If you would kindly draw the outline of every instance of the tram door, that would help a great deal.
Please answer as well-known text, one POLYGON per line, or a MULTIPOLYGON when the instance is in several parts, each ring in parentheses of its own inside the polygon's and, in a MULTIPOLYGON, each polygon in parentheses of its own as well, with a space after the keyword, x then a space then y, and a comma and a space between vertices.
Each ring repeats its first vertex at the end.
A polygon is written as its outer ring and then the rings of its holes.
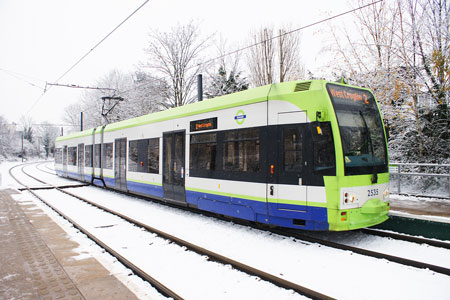
POLYGON ((84 181, 84 164, 85 166, 84 159, 85 161, 84 152, 84 144, 78 144, 78 171, 79 179, 83 181, 84 181))
POLYGON ((185 131, 181 131, 179 132, 169 132, 163 133, 163 185, 164 199, 186 204, 185 185, 185 131))
MULTIPOLYGON (((275 199, 278 209, 284 209, 291 210, 289 203, 303 206, 302 210, 306 211, 307 203, 307 190, 308 176, 310 176, 309 163, 309 153, 312 148, 310 144, 308 147, 308 124, 302 122, 306 121, 306 112, 292 112, 288 113, 278 113, 278 126, 274 130, 273 134, 277 136, 277 142, 273 150, 276 154, 271 159, 276 167, 272 176, 272 184, 269 184, 268 196, 275 199)), ((300 209, 297 205, 296 210, 300 209)))
POLYGON ((121 138, 119 139, 115 139, 114 160, 114 165, 115 187, 122 191, 127 191, 126 172, 126 158, 127 160, 126 154, 127 138, 121 138))

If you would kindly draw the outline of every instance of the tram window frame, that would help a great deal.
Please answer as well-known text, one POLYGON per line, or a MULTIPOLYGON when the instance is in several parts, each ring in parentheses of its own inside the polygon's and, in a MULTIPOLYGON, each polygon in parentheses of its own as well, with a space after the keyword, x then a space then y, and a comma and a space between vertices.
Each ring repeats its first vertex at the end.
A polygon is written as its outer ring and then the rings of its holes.
POLYGON ((152 138, 148 140, 147 159, 147 173, 155 174, 159 174, 159 170, 160 148, 160 139, 158 138, 152 138))
POLYGON ((304 160, 303 143, 304 145, 303 136, 303 130, 298 126, 296 127, 290 127, 282 128, 283 146, 283 151, 282 164, 284 172, 303 172, 304 166, 304 160), (290 158, 290 162, 295 162, 293 163, 287 164, 288 157, 290 158), (289 139, 290 136, 294 137, 297 141, 289 139), (293 142, 290 145, 294 147, 287 147, 289 142, 293 142))
POLYGON ((217 139, 217 132, 208 132, 206 133, 191 134, 190 139, 190 155, 189 164, 190 172, 191 176, 202 177, 206 177, 213 174, 217 169, 216 167, 218 166, 217 159, 218 142, 217 139))
POLYGON ((131 140, 133 141, 129 141, 129 146, 128 165, 128 171, 133 172, 137 172, 138 160, 138 140, 131 140))
POLYGON ((311 123, 311 127, 313 146, 313 163, 314 173, 322 175, 336 176, 336 168, 335 147, 331 124, 330 122, 315 122, 311 123))
POLYGON ((101 144, 95 144, 95 149, 94 162, 93 167, 96 168, 101 168, 102 164, 101 159, 102 150, 101 152, 101 144))
POLYGON ((93 167, 93 161, 92 157, 93 145, 85 145, 85 167, 93 167))
POLYGON ((77 165, 77 147, 68 147, 68 152, 70 159, 69 157, 68 165, 75 166, 77 165))
POLYGON ((112 142, 110 143, 104 143, 103 145, 102 154, 103 168, 106 169, 113 169, 113 159, 114 161, 113 154, 113 144, 112 142))
POLYGON ((151 138, 149 139, 145 139, 133 140, 129 141, 128 169, 128 171, 133 172, 155 174, 159 174, 159 161, 160 157, 159 150, 159 138, 151 138))
POLYGON ((55 148, 55 164, 62 164, 62 148, 55 148))
POLYGON ((78 148, 78 153, 79 165, 84 167, 85 163, 85 150, 84 146, 80 146, 80 145, 76 148, 78 148))
POLYGON ((222 148, 222 168, 223 172, 235 172, 248 174, 249 173, 258 173, 261 169, 261 151, 260 128, 246 128, 244 129, 237 129, 224 132, 222 148), (254 153, 247 153, 251 151, 255 149, 254 153), (251 160, 245 159, 251 157, 251 160))

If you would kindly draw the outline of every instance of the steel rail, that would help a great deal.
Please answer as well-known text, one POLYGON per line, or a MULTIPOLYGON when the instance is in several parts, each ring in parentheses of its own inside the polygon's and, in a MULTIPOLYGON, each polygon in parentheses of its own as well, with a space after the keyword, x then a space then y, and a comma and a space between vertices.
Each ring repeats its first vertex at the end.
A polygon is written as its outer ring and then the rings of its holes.
MULTIPOLYGON (((203 256, 207 256, 209 260, 218 262, 226 265, 230 265, 233 267, 250 275, 256 276, 277 286, 287 289, 293 290, 298 293, 312 299, 323 300, 333 300, 334 298, 292 282, 255 268, 241 262, 232 259, 194 244, 172 235, 153 227, 131 218, 121 213, 91 201, 75 194, 54 186, 55 189, 70 196, 74 197, 89 204, 121 218, 135 225, 146 229, 146 230, 172 242, 184 247, 203 256)), ((24 172, 26 174, 31 177, 33 176, 24 172)))
POLYGON ((388 237, 393 239, 416 243, 419 244, 426 244, 431 246, 443 248, 448 249, 450 249, 450 243, 442 241, 429 239, 420 237, 407 235, 391 232, 390 232, 374 229, 364 228, 366 229, 361 229, 362 232, 370 235, 374 235, 382 237, 388 237))
MULTIPOLYGON (((167 297, 170 297, 176 300, 182 300, 184 299, 153 277, 148 274, 128 260, 113 249, 104 243, 75 221, 71 218, 46 201, 14 176, 11 171, 15 166, 9 170, 10 176, 20 184, 26 188, 29 192, 69 222, 76 228, 86 235, 98 245, 114 257, 115 257, 124 265, 128 268, 134 273, 143 279, 148 282, 162 294, 167 297)), ((22 167, 22 172, 28 176, 39 181, 44 182, 27 173, 23 169, 25 166, 22 167)), ((64 191, 56 187, 54 188, 61 191, 64 191)))
POLYGON ((184 240, 153 227, 129 217, 121 213, 69 192, 65 190, 60 191, 105 211, 115 215, 135 225, 146 229, 146 230, 172 242, 184 247, 203 256, 207 256, 209 260, 218 262, 226 265, 230 265, 236 269, 237 269, 251 275, 256 276, 277 286, 287 289, 293 290, 300 294, 313 299, 322 299, 330 300, 334 298, 328 296, 300 285, 273 275, 222 255, 184 240))
POLYGON ((40 166, 48 163, 52 161, 45 161, 43 162, 42 162, 36 165, 36 168, 40 171, 53 175, 57 175, 55 170, 51 170, 47 165, 44 167, 51 171, 48 171, 41 168, 39 168, 40 166))
MULTIPOLYGON (((423 269, 429 269, 439 273, 444 274, 450 276, 450 269, 443 267, 434 265, 405 258, 387 254, 365 249, 333 242, 308 236, 297 232, 287 231, 282 230, 278 229, 269 228, 265 228, 265 229, 277 234, 285 236, 293 237, 308 242, 317 243, 334 248, 342 250, 346 250, 351 251, 355 253, 367 256, 381 259, 385 259, 390 261, 404 265, 418 268, 423 269)), ((98 206, 97 204, 92 203, 84 198, 79 200, 85 200, 90 204, 98 206)), ((105 207, 100 207, 108 212, 110 210, 105 207)), ((61 190, 62 192, 67 193, 69 192, 61 190)), ((116 212, 110 212, 114 214, 116 212)), ((125 215, 123 218, 127 218, 125 215)), ((256 226, 250 225, 254 227, 256 226)), ((151 228, 155 230, 157 229, 151 228)))
POLYGON ((319 244, 337 249, 351 251, 355 253, 375 258, 384 259, 407 266, 415 267, 422 269, 427 269, 446 275, 450 276, 450 269, 443 267, 430 264, 400 257, 365 249, 338 243, 305 235, 297 232, 287 231, 276 229, 268 229, 272 232, 283 236, 292 237, 300 240, 319 244))

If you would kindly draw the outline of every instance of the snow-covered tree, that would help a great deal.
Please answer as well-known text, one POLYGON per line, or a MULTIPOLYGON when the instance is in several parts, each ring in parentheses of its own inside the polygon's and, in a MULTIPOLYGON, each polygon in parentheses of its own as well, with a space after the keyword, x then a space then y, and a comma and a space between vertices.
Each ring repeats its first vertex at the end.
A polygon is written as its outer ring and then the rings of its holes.
POLYGON ((240 91, 247 90, 249 85, 245 77, 241 77, 241 72, 236 73, 232 69, 228 75, 224 66, 220 66, 218 72, 218 73, 210 77, 210 82, 207 88, 205 93, 208 98, 212 98, 240 91))
POLYGON ((58 135, 58 129, 56 126, 52 125, 47 122, 44 122, 44 123, 40 125, 38 130, 40 135, 41 141, 40 140, 41 145, 40 145, 43 149, 47 158, 52 154, 54 153, 55 143, 55 141, 58 135))
MULTIPOLYGON (((450 146, 450 123, 448 105, 448 76, 449 56, 450 42, 448 30, 450 22, 450 3, 443 0, 398 0, 378 2, 355 13, 355 26, 349 28, 357 30, 349 32, 345 29, 341 32, 332 29, 332 48, 335 59, 329 64, 336 74, 345 74, 353 84, 368 87, 374 91, 384 116, 389 122, 392 134, 389 143, 391 159, 398 160, 441 162, 448 160, 447 152, 450 146)), ((354 7, 372 3, 368 0, 357 0, 354 7)))
POLYGON ((166 94, 162 94, 165 98, 161 105, 167 108, 182 106, 196 100, 194 89, 196 81, 196 77, 201 67, 199 59, 202 52, 207 48, 210 37, 202 38, 200 34, 199 26, 192 22, 185 25, 178 25, 169 32, 152 31, 149 35, 150 39, 149 44, 145 51, 149 56, 148 61, 143 65, 163 79, 167 85, 166 94))
POLYGON ((207 98, 211 98, 228 94, 248 89, 249 84, 240 67, 241 56, 241 52, 234 52, 227 46, 227 42, 222 37, 217 44, 217 55, 218 59, 214 59, 205 67, 207 75, 205 94, 207 98), (212 74, 209 70, 213 70, 212 74))
POLYGON ((13 124, 9 124, 8 120, 2 116, 0 116, 0 158, 4 157, 8 157, 12 155, 16 152, 18 145, 18 138, 15 134, 15 125, 13 124))

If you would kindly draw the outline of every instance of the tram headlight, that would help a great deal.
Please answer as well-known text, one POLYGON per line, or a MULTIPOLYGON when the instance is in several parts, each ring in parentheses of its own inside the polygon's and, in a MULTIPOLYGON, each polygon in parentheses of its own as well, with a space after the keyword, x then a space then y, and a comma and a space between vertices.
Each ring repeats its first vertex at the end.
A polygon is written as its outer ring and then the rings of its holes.
POLYGON ((387 188, 386 189, 383 194, 383 200, 388 200, 389 198, 390 191, 389 187, 387 188))
POLYGON ((353 203, 357 200, 356 199, 355 195, 347 192, 345 192, 344 195, 344 203, 353 203))

